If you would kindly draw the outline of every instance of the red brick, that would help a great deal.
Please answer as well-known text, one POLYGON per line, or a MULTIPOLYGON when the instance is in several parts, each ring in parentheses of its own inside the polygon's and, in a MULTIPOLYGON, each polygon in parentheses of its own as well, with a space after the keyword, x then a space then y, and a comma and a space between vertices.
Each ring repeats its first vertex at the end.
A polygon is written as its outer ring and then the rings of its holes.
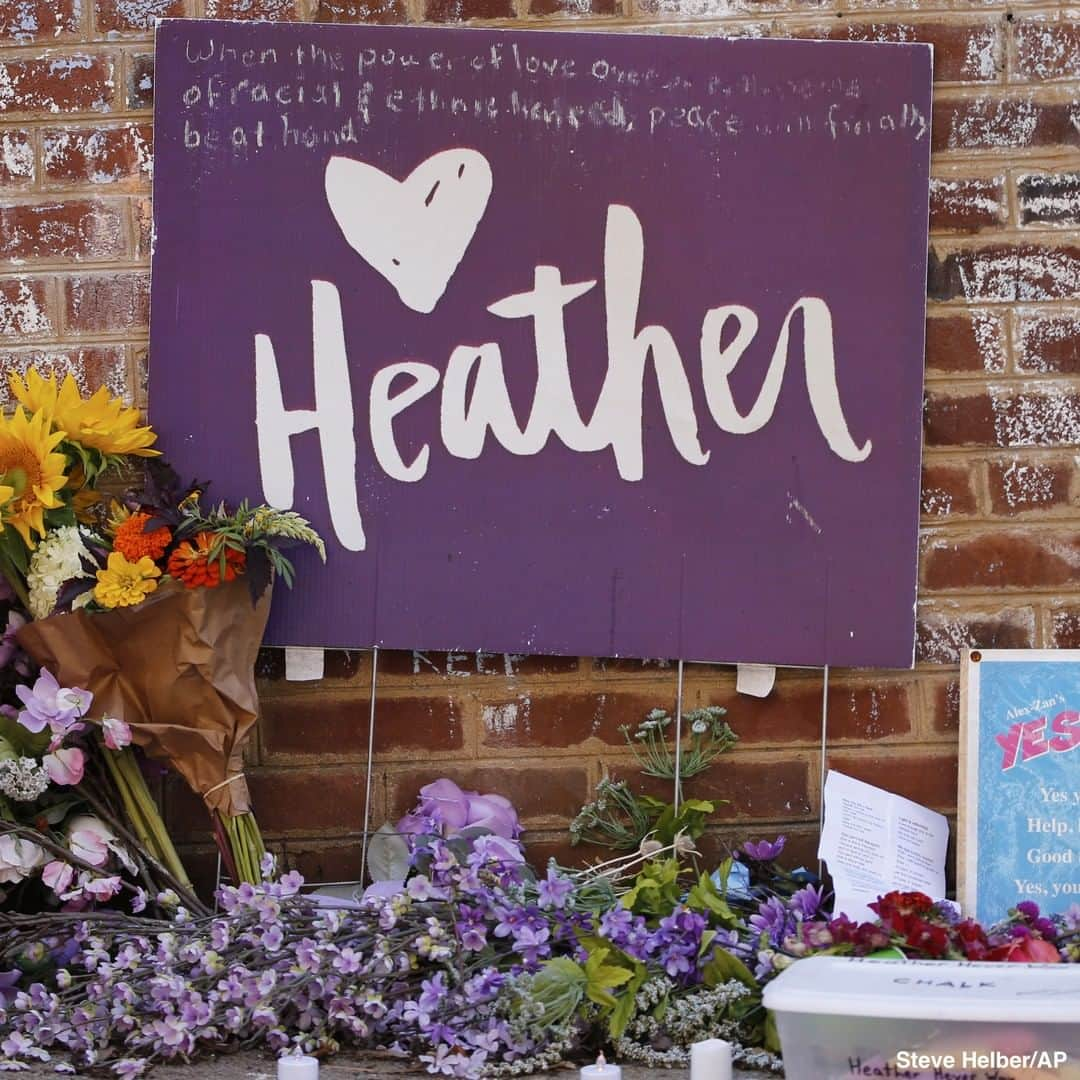
POLYGON ((1008 217, 1003 175, 984 178, 932 178, 930 186, 930 231, 935 232, 970 232, 1001 226, 1008 217))
POLYGON ((0 0, 0 39, 22 45, 43 41, 54 42, 79 35, 81 27, 81 0, 0 0))
POLYGON ((94 0, 95 26, 98 33, 107 34, 130 32, 146 32, 154 29, 162 18, 174 18, 195 15, 194 5, 188 0, 94 0))
POLYGON ((711 820, 717 821, 754 820, 786 821, 810 817, 814 812, 809 792, 809 772, 807 761, 772 756, 754 761, 747 760, 742 756, 722 756, 708 771, 684 782, 684 793, 687 798, 725 800, 711 820))
POLYGON ((1037 389, 1010 391, 992 388, 989 392, 958 394, 947 392, 931 392, 927 396, 924 420, 925 441, 927 446, 950 446, 977 445, 1007 447, 1044 446, 1072 446, 1080 444, 1080 390, 1046 386, 1037 389))
POLYGON ((619 0, 530 0, 529 14, 533 16, 545 16, 558 15, 588 17, 613 15, 620 12, 621 6, 619 0))
POLYGON ((475 765, 470 763, 431 769, 412 769, 395 775, 390 801, 390 819, 395 820, 416 806, 419 788, 446 775, 463 789, 502 795, 511 801, 525 826, 551 820, 569 822, 589 798, 590 791, 586 769, 576 765, 556 765, 541 761, 523 761, 510 766, 475 765))
POLYGON ((935 733, 946 735, 957 733, 960 727, 960 686, 958 680, 953 679, 946 682, 935 683, 930 692, 932 727, 935 733))
POLYGON ((537 870, 542 872, 548 864, 549 860, 553 859, 561 866, 571 868, 580 868, 610 859, 613 855, 611 850, 603 846, 584 843, 572 845, 567 830, 537 832, 529 830, 521 838, 525 845, 526 860, 537 870))
POLYGON ((1019 221, 1023 225, 1033 225, 1075 226, 1080 225, 1080 172, 1063 173, 1033 173, 1019 176, 1016 181, 1019 221))
POLYGON ((53 113, 108 112, 112 110, 115 95, 116 63, 110 53, 72 53, 25 59, 14 59, 0 63, 0 114, 31 112, 53 113))
POLYGON ((991 373, 1004 372, 1006 367, 1005 326, 1004 319, 1000 314, 990 311, 971 311, 963 314, 929 318, 926 325, 926 362, 929 369, 952 373, 982 372, 991 373))
POLYGON ((1080 607, 1074 604, 1057 607, 1051 613, 1050 640, 1049 644, 1054 648, 1073 649, 1080 648, 1080 607))
POLYGON ((922 561, 922 582, 928 590, 1020 588, 1043 589, 1077 585, 1080 581, 1080 534, 995 530, 983 532, 970 532, 958 537, 927 536, 922 561))
POLYGON ((152 252, 153 228, 152 202, 149 197, 138 197, 130 199, 130 205, 132 217, 134 244, 134 256, 139 259, 149 259, 152 252))
MULTIPOLYGON (((112 394, 126 398, 127 394, 125 355, 122 346, 89 346, 81 348, 58 348, 14 350, 0 353, 0 372, 24 375, 32 366, 45 376, 55 374, 60 381, 69 373, 74 377, 83 393, 90 393, 104 385, 112 394)), ((6 379, 0 380, 0 407, 11 403, 11 398, 6 379)))
POLYGON ((992 513, 1003 516, 1012 516, 1034 511, 1045 511, 1070 505, 1070 482, 1075 469, 1074 461, 1038 459, 1027 461, 1011 459, 989 462, 988 467, 988 479, 992 513))
POLYGON ((674 689, 668 700, 629 693, 572 693, 553 695, 522 694, 510 700, 483 704, 482 708, 483 744, 492 748, 534 747, 564 748, 579 745, 592 738, 618 746, 625 742, 618 728, 624 724, 634 728, 657 706, 674 708, 674 689))
POLYGON ((961 650, 968 648, 1032 648, 1035 644, 1036 615, 1031 607, 1007 607, 991 612, 966 610, 954 605, 933 605, 921 604, 918 611, 916 655, 917 662, 944 665, 958 664, 961 650))
POLYGON ((996 302, 1041 301, 1080 298, 1080 247, 1073 245, 999 244, 990 246, 966 248, 950 252, 943 257, 932 248, 929 265, 928 296, 934 300, 965 299, 970 302, 996 302))
POLYGON ((1074 374, 1080 373, 1080 309, 1045 313, 1037 311, 1022 311, 1018 313, 1017 353, 1016 362, 1018 369, 1024 372, 1074 374))
POLYGON ((578 671, 579 661, 576 657, 549 656, 480 652, 456 652, 386 650, 379 653, 379 675, 410 678, 460 678, 479 675, 512 678, 573 672, 578 671))
POLYGON ((206 903, 212 906, 217 883, 218 863, 217 847, 202 845, 180 844, 177 849, 182 863, 194 887, 196 895, 206 903))
POLYGON ((110 272, 67 277, 64 281, 64 298, 65 324, 68 331, 74 333, 92 333, 146 330, 149 318, 149 273, 144 271, 110 272))
POLYGON ((8 129, 0 133, 0 185, 7 189, 26 187, 32 185, 35 175, 35 153, 32 133, 28 130, 8 129))
POLYGON ((937 98, 933 106, 932 145, 935 152, 954 150, 989 150, 1004 152, 1011 150, 1057 146, 1074 146, 1080 144, 1080 133, 1074 125, 1076 104, 1065 100, 1042 99, 1025 92, 1002 97, 983 95, 975 98, 937 98))
MULTIPOLYGON (((822 689, 819 682, 803 678, 791 679, 781 674, 772 692, 767 698, 756 698, 736 693, 733 687, 708 693, 706 703, 727 708, 726 720, 739 737, 739 745, 775 745, 797 742, 816 744, 820 741, 822 716, 822 689)), ((904 684, 878 678, 872 684, 831 681, 828 702, 828 725, 831 738, 870 741, 903 735, 910 731, 912 711, 909 693, 904 684)))
POLYGON ((15 278, 0 279, 0 339, 20 341, 52 335, 55 328, 55 323, 47 280, 42 278, 19 277, 15 278))
MULTIPOLYGON (((318 691, 295 691, 263 697, 261 727, 264 750, 268 758, 344 756, 366 758, 368 746, 370 698, 365 694, 318 691)), ((399 751, 441 753, 462 749, 464 742, 462 722, 457 701, 445 695, 426 697, 391 697, 377 696, 374 746, 377 754, 392 755, 399 751)))
POLYGON ((795 30, 790 36, 820 39, 883 42, 925 42, 934 45, 934 82, 976 83, 997 80, 1004 64, 1001 25, 998 20, 958 21, 893 21, 894 15, 872 21, 846 21, 841 17, 812 28, 795 30))
POLYGON ((404 0, 319 0, 315 15, 315 22, 353 22, 383 24, 404 23, 407 18, 404 0))
POLYGON ((125 252, 125 233, 120 203, 97 200, 71 200, 36 204, 23 204, 0 207, 0 257, 16 260, 77 260, 88 259, 103 260, 117 258, 125 252))
POLYGON ((1073 13, 1059 13, 1053 18, 1037 15, 1018 17, 1015 26, 1015 71, 1020 77, 1031 81, 1080 78, 1080 23, 1073 13))
POLYGON ((355 768, 306 768, 296 769, 260 769, 249 772, 248 779, 253 807, 261 829, 268 834, 283 833, 327 834, 356 832, 362 829, 363 823, 366 776, 364 770, 355 768))
POLYGON ((206 0, 205 5, 207 18, 268 21, 294 20, 298 18, 296 0, 206 0))
POLYGON ((152 126, 148 123, 88 128, 45 129, 42 136, 42 155, 43 177, 46 187, 89 185, 108 185, 141 186, 149 183, 152 170, 152 126))
POLYGON ((945 754, 935 749, 917 752, 885 755, 866 752, 838 752, 829 754, 828 767, 942 812, 954 812, 956 805, 958 759, 955 754, 945 754))
POLYGON ((512 0, 426 0, 425 9, 425 20, 432 22, 454 22, 477 19, 496 19, 513 18, 515 13, 512 0))
POLYGON ((154 57, 152 53, 129 53, 126 60, 125 99, 127 109, 135 111, 152 109, 153 104, 154 72, 154 57))
POLYGON ((786 840, 778 861, 781 866, 790 870, 801 867, 810 868, 816 871, 819 835, 815 823, 814 827, 794 825, 770 826, 732 826, 709 827, 696 843, 703 866, 715 867, 749 841, 775 840, 781 834, 786 840))
POLYGON ((922 469, 921 511, 923 515, 939 518, 974 514, 977 510, 976 496, 971 471, 966 465, 960 465, 929 463, 922 469))
POLYGON ((309 840, 279 840, 267 846, 278 856, 281 867, 299 871, 309 885, 327 882, 344 881, 358 881, 360 873, 362 854, 362 842, 358 838, 331 842, 321 842, 309 840))

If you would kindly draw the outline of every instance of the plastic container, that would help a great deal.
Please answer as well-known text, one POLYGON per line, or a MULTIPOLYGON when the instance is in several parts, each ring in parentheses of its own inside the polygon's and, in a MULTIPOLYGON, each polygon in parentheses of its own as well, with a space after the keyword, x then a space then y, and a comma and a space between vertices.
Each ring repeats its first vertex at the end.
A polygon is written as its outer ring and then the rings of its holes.
POLYGON ((833 1080, 883 1077, 897 1080, 1080 1080, 1080 965, 951 962, 815 957, 797 961, 764 989, 764 1004, 775 1013, 787 1080, 833 1080))

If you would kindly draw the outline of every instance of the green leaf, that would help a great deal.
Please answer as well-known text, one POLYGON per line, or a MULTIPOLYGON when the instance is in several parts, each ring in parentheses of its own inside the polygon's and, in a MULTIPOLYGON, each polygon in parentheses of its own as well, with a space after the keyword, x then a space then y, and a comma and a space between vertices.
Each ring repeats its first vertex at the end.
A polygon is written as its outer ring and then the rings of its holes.
POLYGON ((636 997, 647 977, 647 971, 644 965, 635 961, 635 972, 623 992, 618 996, 616 1005, 609 1018, 609 1034, 612 1040, 616 1040, 622 1037, 634 1014, 636 1006, 636 997))
POLYGON ((723 925, 734 927, 738 920, 722 893, 717 888, 711 877, 707 873, 702 873, 697 883, 691 889, 687 897, 687 906, 696 911, 708 913, 715 916, 723 925))
POLYGON ((755 990, 759 987, 753 975, 742 961, 729 952, 722 948, 718 948, 711 959, 702 970, 702 978, 705 985, 712 988, 728 981, 735 980, 755 990))
POLYGON ((52 734, 47 729, 38 734, 34 734, 24 727, 14 718, 0 713, 0 737, 6 740, 20 756, 31 757, 39 757, 46 752, 52 734))
POLYGON ((766 1049, 776 1054, 781 1053, 781 1045, 774 1014, 771 1010, 766 1012, 764 1044, 766 1049))

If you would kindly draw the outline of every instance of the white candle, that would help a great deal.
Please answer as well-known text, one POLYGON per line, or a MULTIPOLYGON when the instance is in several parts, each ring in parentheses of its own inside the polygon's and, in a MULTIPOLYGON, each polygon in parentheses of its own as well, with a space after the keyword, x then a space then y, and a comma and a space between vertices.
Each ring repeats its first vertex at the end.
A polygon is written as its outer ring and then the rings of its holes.
POLYGON ((622 1080, 622 1072, 620 1066, 606 1062, 604 1055, 600 1053, 595 1064, 582 1067, 580 1071, 580 1080, 622 1080))
POLYGON ((730 1043, 717 1039, 712 1039, 693 1044, 691 1048, 691 1080, 732 1080, 732 1060, 730 1043))
POLYGON ((319 1062, 315 1057, 290 1055, 278 1059, 277 1068, 277 1080, 319 1080, 319 1062))

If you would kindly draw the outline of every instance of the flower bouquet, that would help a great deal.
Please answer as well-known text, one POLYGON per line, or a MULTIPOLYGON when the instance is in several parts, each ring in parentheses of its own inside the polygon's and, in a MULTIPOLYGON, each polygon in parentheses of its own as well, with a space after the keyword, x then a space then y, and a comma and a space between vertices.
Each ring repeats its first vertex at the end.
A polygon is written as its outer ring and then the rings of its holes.
MULTIPOLYGON (((299 542, 313 545, 324 555, 323 543, 302 517, 267 507, 202 507, 201 485, 185 485, 157 455, 153 430, 139 424, 138 414, 101 390, 86 400, 69 376, 61 386, 30 371, 25 382, 12 376, 11 388, 19 403, 11 419, 0 419, 0 569, 34 620, 16 631, 20 645, 64 685, 85 688, 105 714, 123 721, 144 753, 173 767, 206 802, 227 873, 236 881, 256 882, 263 849, 243 775, 243 746, 259 710, 252 669, 268 615, 272 580, 293 584, 293 569, 282 549, 299 542)), ((134 779, 134 770, 125 764, 115 776, 118 787, 134 779)))

